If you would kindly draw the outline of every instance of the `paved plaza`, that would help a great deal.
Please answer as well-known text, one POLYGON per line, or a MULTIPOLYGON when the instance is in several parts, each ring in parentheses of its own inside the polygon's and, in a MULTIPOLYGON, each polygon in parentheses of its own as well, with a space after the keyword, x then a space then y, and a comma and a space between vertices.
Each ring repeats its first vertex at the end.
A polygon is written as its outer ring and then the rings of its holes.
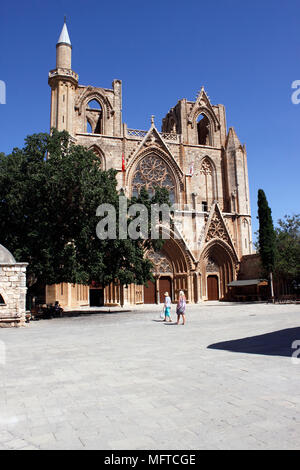
POLYGON ((238 304, 204 303, 196 306, 188 306, 187 325, 179 326, 160 322, 160 306, 143 306, 131 312, 94 314, 86 314, 76 317, 33 322, 24 328, 0 330, 0 449, 277 449, 296 449, 300 447, 300 363, 293 363, 291 358, 293 341, 300 340, 300 305, 238 304))

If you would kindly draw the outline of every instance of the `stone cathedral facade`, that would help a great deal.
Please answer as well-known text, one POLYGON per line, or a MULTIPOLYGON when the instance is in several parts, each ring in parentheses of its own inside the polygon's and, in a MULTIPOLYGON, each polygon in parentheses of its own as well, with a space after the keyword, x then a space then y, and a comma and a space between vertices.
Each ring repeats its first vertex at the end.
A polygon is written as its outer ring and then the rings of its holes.
POLYGON ((115 284, 104 288, 100 285, 84 286, 66 284, 47 286, 47 303, 58 299, 64 307, 74 307, 86 305, 156 303, 162 300, 163 293, 168 290, 175 302, 180 290, 184 290, 189 302, 197 303, 203 300, 227 299, 228 293, 228 283, 236 279, 242 257, 252 253, 252 237, 246 148, 240 142, 233 127, 227 130, 225 109, 223 105, 212 104, 204 89, 200 90, 195 102, 182 98, 167 113, 158 131, 152 116, 149 130, 130 129, 122 120, 122 80, 114 80, 111 89, 80 85, 77 73, 72 70, 71 62, 72 48, 66 24, 64 24, 56 49, 56 68, 49 72, 49 83, 51 90, 51 127, 68 131, 75 142, 93 150, 101 163, 102 169, 115 168, 118 172, 117 177, 119 189, 123 188, 128 196, 136 194, 143 185, 151 192, 156 184, 167 188, 172 202, 176 203, 178 209, 177 214, 181 222, 177 228, 177 236, 173 232, 160 253, 149 252, 145 254, 154 262, 154 282, 144 286, 131 285, 126 288, 115 284))

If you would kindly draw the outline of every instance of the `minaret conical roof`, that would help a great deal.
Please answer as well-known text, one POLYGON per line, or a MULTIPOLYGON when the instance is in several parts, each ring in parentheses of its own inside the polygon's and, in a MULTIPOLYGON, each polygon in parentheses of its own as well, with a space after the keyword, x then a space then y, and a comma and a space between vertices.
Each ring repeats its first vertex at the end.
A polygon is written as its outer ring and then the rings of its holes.
POLYGON ((66 23, 65 21, 59 38, 57 44, 63 43, 71 45, 71 43, 67 27, 66 23))

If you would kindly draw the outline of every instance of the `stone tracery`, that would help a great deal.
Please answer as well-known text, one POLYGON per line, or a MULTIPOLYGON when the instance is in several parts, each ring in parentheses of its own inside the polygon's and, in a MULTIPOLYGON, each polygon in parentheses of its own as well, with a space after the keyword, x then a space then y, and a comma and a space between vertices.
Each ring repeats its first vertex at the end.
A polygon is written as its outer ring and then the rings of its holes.
POLYGON ((149 251, 147 254, 147 258, 153 263, 153 270, 156 274, 167 273, 172 273, 173 271, 172 267, 170 262, 165 255, 160 252, 149 251))
POLYGON ((208 257, 206 265, 206 272, 218 272, 219 270, 219 266, 215 260, 211 257, 208 257))
POLYGON ((213 171, 212 166, 210 162, 206 157, 202 162, 201 165, 200 169, 200 173, 206 175, 212 175, 213 171))
POLYGON ((206 238, 205 242, 207 242, 215 238, 219 238, 227 242, 228 243, 230 243, 230 241, 225 227, 222 221, 219 216, 215 213, 212 218, 206 238))
POLYGON ((138 195, 142 187, 145 187, 148 192, 152 195, 154 194, 154 188, 157 186, 168 190, 171 202, 175 202, 175 185, 169 169, 165 162, 160 158, 154 154, 152 154, 143 158, 138 164, 136 168, 132 184, 132 192, 134 196, 138 195))

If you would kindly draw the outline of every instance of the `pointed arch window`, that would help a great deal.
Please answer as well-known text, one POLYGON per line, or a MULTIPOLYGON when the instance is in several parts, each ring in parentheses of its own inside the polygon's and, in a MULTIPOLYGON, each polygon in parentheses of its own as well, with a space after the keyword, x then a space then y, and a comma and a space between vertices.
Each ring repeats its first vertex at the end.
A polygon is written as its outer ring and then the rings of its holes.
POLYGON ((200 169, 200 173, 206 175, 206 176, 211 175, 212 175, 213 171, 212 165, 209 159, 208 158, 204 158, 202 161, 200 169))
POLYGON ((207 211, 209 207, 216 198, 215 184, 214 177, 214 169, 212 164, 209 158, 205 157, 202 161, 200 165, 200 176, 201 174, 200 184, 202 193, 202 197, 205 198, 205 210, 202 204, 203 211, 207 211))
POLYGON ((145 187, 149 194, 153 197, 156 187, 166 188, 168 190, 171 203, 175 203, 175 182, 170 170, 165 162, 158 156, 154 154, 150 154, 143 158, 137 165, 132 182, 132 195, 137 197, 142 187, 145 187))
POLYGON ((97 157, 96 162, 100 169, 102 170, 106 169, 104 167, 104 159, 102 154, 100 150, 97 146, 92 146, 92 147, 88 149, 93 152, 96 156, 97 157))
POLYGON ((103 112, 102 107, 98 100, 94 99, 93 99, 88 102, 86 109, 86 113, 87 121, 90 125, 92 127, 88 128, 87 132, 90 133, 99 134, 103 133, 103 112))
POLYGON ((172 133, 176 134, 177 132, 177 126, 175 121, 173 117, 172 119, 171 117, 169 127, 169 132, 172 133))
POLYGON ((210 122, 206 115, 202 113, 198 116, 197 123, 197 127, 198 145, 205 145, 203 146, 211 145, 211 129, 210 122))
POLYGON ((242 237, 244 237, 244 246, 245 250, 250 250, 250 246, 251 240, 250 242, 251 237, 250 232, 250 228, 248 220, 244 218, 242 224, 242 237))
POLYGON ((4 299, 2 295, 0 293, 0 305, 6 305, 4 299))

